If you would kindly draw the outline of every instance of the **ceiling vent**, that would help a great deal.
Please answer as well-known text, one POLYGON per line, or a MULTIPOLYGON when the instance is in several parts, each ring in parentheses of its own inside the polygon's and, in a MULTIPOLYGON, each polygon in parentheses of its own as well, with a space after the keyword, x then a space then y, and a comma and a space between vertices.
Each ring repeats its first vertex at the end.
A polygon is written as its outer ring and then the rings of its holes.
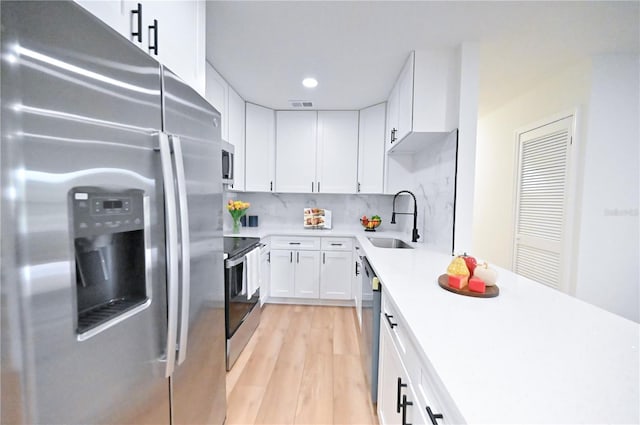
POLYGON ((313 103, 311 101, 295 100, 290 100, 289 102, 291 107, 296 108, 309 108, 313 107, 313 103))

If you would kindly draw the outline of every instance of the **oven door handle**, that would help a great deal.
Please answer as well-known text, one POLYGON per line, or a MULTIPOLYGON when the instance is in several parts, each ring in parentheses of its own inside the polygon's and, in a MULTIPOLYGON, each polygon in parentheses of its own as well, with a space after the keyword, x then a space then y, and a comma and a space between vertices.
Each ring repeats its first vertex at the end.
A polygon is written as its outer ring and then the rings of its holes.
POLYGON ((226 269, 230 269, 246 261, 246 254, 241 256, 234 259, 227 259, 225 262, 225 267, 226 269))

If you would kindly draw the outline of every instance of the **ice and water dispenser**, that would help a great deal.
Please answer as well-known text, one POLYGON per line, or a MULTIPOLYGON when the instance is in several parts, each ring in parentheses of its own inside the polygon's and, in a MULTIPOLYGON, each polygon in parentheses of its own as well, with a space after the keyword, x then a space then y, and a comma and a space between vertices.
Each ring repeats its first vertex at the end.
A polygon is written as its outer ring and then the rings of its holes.
POLYGON ((144 194, 142 190, 132 189, 115 192, 92 187, 77 187, 70 191, 70 205, 73 224, 73 240, 76 268, 77 334, 85 336, 90 333, 126 317, 136 308, 146 304, 150 297, 146 273, 145 247, 145 209, 144 194))

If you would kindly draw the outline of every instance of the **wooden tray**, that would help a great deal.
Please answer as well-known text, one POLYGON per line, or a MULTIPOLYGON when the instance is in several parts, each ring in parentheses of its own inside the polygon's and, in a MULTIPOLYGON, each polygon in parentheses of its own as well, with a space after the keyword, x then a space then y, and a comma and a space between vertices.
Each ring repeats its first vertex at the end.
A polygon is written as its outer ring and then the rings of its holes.
POLYGON ((460 290, 452 287, 448 285, 449 278, 447 274, 439 275, 438 282, 439 286, 444 289, 451 292, 458 294, 472 297, 483 298, 488 298, 497 297, 499 294, 499 288, 496 286, 486 286, 486 293, 480 293, 471 291, 466 287, 460 290))

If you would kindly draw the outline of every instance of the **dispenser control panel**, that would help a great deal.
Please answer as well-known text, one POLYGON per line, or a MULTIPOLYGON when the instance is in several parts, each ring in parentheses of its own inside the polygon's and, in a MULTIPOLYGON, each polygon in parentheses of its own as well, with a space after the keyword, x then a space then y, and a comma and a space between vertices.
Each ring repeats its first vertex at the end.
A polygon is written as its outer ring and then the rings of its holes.
POLYGON ((143 209, 143 190, 130 189, 117 192, 107 191, 103 189, 90 187, 77 187, 72 190, 71 197, 74 222, 74 228, 76 236, 83 235, 128 231, 142 229, 144 224, 143 209))

